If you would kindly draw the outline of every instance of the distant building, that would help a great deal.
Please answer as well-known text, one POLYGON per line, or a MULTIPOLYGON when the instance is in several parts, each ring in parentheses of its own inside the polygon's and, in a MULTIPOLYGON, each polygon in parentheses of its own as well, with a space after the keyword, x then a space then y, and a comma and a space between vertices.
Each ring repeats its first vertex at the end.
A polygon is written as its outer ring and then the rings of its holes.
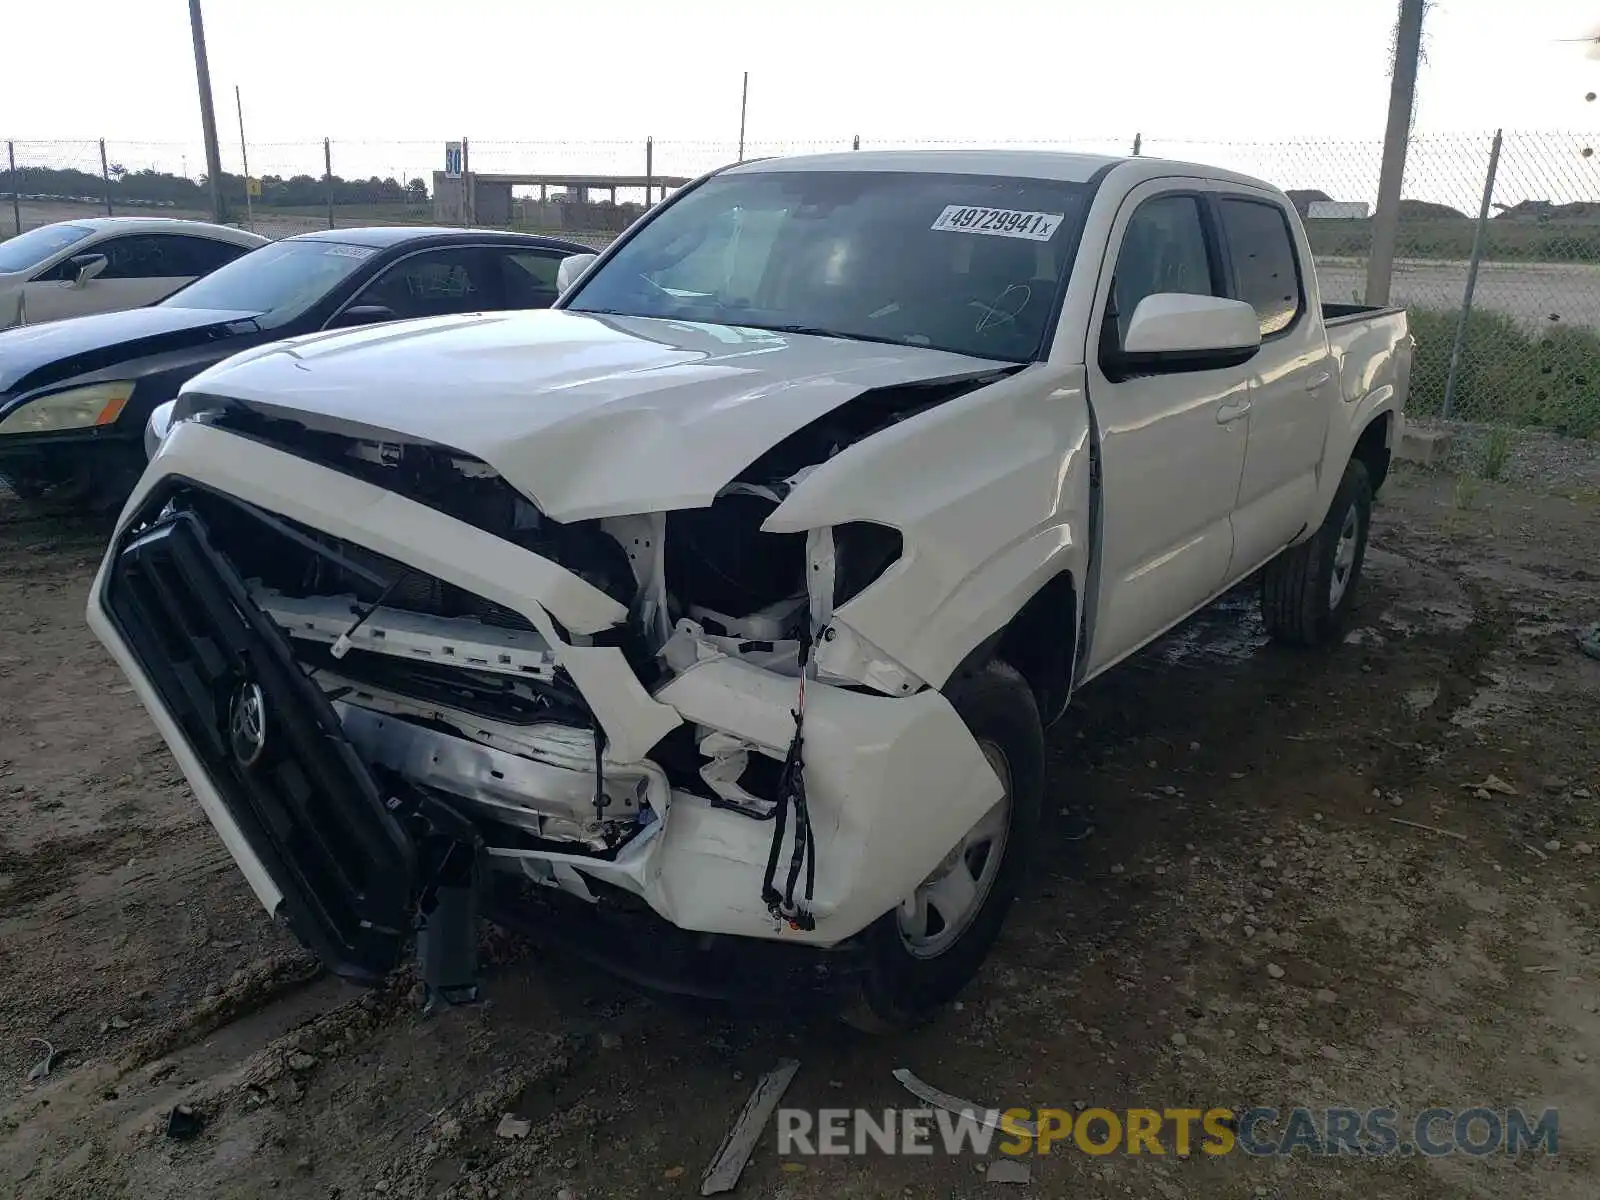
POLYGON ((1314 200, 1308 204, 1307 217, 1311 219, 1365 219, 1370 215, 1368 202, 1355 201, 1314 200))
POLYGON ((1327 201, 1332 199, 1326 192, 1315 189, 1288 189, 1285 193, 1301 217, 1306 217, 1311 203, 1317 201, 1327 201))

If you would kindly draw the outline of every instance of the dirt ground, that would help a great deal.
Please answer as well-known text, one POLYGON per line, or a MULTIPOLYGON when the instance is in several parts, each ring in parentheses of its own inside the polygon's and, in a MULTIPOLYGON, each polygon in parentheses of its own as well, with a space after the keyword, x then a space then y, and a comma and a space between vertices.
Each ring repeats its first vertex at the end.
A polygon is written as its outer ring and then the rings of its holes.
POLYGON ((81 617, 103 531, 38 523, 0 499, 0 1073, 0 1179, 7 1194, 28 1197, 689 1197, 757 1076, 788 1055, 802 1062, 786 1103, 811 1108, 910 1104, 890 1073, 899 1066, 954 1094, 1001 1106, 1354 1106, 1560 1109, 1560 1153, 1474 1159, 1093 1158, 1070 1148, 1031 1161, 1031 1186, 986 1182, 970 1157, 778 1159, 769 1131, 737 1187, 745 1197, 1068 1195, 1076 1197, 1572 1197, 1600 1196, 1600 854, 1600 664, 1576 653, 1574 632, 1600 617, 1600 497, 1530 491, 1399 470, 1381 499, 1356 626, 1337 653, 1304 656, 1266 646, 1249 598, 1230 598, 1082 693, 1052 737, 1051 812, 1070 802, 1089 812, 1092 836, 1073 842, 1065 819, 1046 832, 1039 871, 986 970, 958 1007, 917 1035, 871 1040, 827 1021, 691 1009, 642 996, 591 970, 497 937, 486 1006, 422 1016, 410 978, 364 993, 322 975, 260 909, 205 822, 151 725, 81 617), (166 1137, 167 1113, 185 1102, 205 1121, 192 1141, 166 1137), (532 1120, 525 1140, 495 1137, 504 1112, 532 1120), (47 1079, 25 1081, 47 1046, 61 1052, 47 1079), (1491 773, 1513 790, 1476 790, 1491 773))

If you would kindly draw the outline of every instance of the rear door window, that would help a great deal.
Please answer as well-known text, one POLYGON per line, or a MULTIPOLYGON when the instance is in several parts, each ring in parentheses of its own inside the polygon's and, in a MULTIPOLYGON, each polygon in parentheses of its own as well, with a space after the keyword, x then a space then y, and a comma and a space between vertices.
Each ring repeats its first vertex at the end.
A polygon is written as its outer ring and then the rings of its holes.
POLYGON ((250 248, 212 238, 172 235, 166 239, 176 264, 185 267, 181 274, 196 276, 205 275, 244 254, 250 248))
POLYGON ((1222 222, 1232 262, 1236 297, 1251 304, 1257 313, 1263 338, 1281 332, 1294 323, 1303 306, 1295 247, 1287 218, 1280 206, 1264 201, 1225 196, 1220 202, 1222 222))

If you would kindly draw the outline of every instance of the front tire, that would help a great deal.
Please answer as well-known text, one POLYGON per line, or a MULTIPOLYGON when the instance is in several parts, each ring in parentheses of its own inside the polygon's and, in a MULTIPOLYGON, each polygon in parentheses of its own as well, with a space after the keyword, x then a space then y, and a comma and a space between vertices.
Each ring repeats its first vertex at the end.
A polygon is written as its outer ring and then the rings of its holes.
POLYGON ((1312 647, 1336 641, 1342 633, 1357 590, 1367 544, 1372 504, 1370 477, 1364 463, 1353 459, 1347 466, 1323 524, 1312 539, 1284 551, 1263 569, 1261 585, 1261 609, 1267 632, 1275 641, 1312 647))
POLYGON ((146 465, 142 450, 133 443, 114 447, 93 456, 85 454, 74 459, 66 455, 50 460, 0 473, 0 482, 7 484, 37 517, 79 516, 102 517, 116 514, 136 485, 146 465))
POLYGON ((1006 663, 995 660, 952 681, 945 693, 1000 777, 1007 795, 981 819, 907 901, 878 920, 862 934, 867 967, 859 996, 843 1015, 847 1023, 867 1032, 877 1033, 912 1028, 927 1021, 974 977, 999 934, 1005 916, 1025 875, 1040 820, 1044 779, 1044 734, 1034 695, 1023 677, 1006 663))

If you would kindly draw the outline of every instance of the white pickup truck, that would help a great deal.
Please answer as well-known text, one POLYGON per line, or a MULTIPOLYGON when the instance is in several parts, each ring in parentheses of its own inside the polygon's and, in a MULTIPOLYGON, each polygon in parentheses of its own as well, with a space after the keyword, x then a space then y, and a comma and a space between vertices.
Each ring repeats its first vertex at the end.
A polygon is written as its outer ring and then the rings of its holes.
POLYGON ((296 338, 240 353, 186 384, 100 568, 88 615, 154 718, 209 817, 262 902, 344 976, 381 978, 415 941, 424 980, 447 1001, 474 995, 479 914, 566 940, 636 976, 691 977, 698 963, 773 952, 847 987, 853 1017, 882 1027, 923 1020, 975 975, 1017 890, 1045 808, 1044 733, 1079 687, 1255 572, 1270 633, 1302 645, 1337 641, 1360 575, 1371 507, 1397 435, 1413 346, 1403 311, 1324 306, 1297 212, 1275 187, 1221 170, 1153 159, 978 151, 845 154, 748 162, 710 173, 649 212, 603 253, 564 262, 568 287, 551 311, 461 315, 296 338))

